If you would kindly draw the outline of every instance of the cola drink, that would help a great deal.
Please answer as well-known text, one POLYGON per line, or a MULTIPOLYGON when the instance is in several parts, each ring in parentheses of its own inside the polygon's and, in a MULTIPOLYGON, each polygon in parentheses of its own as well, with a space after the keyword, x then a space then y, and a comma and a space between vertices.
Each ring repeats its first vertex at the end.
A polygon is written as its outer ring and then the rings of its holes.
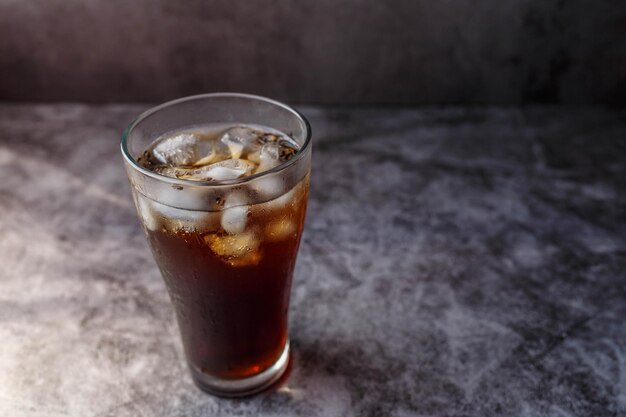
POLYGON ((176 313, 186 356, 194 380, 203 389, 221 395, 245 395, 263 388, 277 379, 286 367, 289 353, 288 314, 291 283, 305 217, 309 186, 309 164, 300 162, 303 145, 288 134, 265 125, 240 123, 211 123, 169 131, 152 141, 133 162, 152 179, 169 184, 157 193, 144 192, 135 185, 133 197, 151 249, 165 282, 176 313))

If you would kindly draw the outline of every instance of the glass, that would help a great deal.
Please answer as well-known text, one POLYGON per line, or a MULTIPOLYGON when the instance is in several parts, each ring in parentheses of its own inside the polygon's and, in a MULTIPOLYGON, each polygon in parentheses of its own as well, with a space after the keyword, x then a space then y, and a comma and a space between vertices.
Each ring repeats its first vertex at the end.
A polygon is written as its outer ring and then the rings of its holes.
POLYGON ((292 277, 304 222, 309 186, 311 155, 311 129, 306 119, 290 107, 263 97, 231 93, 218 93, 188 97, 166 103, 145 112, 129 125, 122 137, 121 147, 134 201, 150 247, 166 284, 170 298, 175 309, 187 361, 194 381, 203 390, 222 396, 241 396, 260 391, 279 379, 286 369, 289 361, 288 308, 292 277), (209 124, 250 124, 266 126, 286 133, 300 145, 300 150, 288 161, 270 170, 235 180, 203 182, 165 177, 148 170, 137 163, 137 159, 156 138, 189 128, 209 124), (247 215, 245 229, 231 235, 222 230, 222 220, 243 209, 247 215))

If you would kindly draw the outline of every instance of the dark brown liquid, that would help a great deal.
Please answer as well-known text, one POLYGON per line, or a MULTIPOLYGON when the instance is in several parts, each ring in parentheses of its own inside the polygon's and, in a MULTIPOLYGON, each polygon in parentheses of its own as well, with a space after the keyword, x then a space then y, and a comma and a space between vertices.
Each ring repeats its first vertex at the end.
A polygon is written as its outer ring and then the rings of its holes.
POLYGON ((283 207, 267 210, 262 203, 251 207, 245 230, 253 230, 260 244, 255 250, 239 257, 226 257, 217 255, 210 247, 211 240, 226 236, 224 231, 218 229, 209 234, 195 230, 184 230, 165 226, 155 231, 147 230, 150 246, 167 285, 177 316, 188 361, 196 370, 214 377, 229 379, 248 377, 263 371, 277 360, 286 344, 288 327, 287 319, 291 281, 304 220, 308 190, 308 176, 296 188, 290 203, 283 207), (271 225, 282 218, 294 225, 292 232, 278 238, 271 238, 271 225))

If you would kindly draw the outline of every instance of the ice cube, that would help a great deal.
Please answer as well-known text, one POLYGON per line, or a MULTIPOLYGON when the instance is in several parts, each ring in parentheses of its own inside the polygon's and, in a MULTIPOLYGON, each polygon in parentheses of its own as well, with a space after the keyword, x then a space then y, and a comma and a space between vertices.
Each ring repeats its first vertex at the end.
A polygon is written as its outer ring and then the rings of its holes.
POLYGON ((247 127, 240 126, 229 129, 221 135, 221 142, 227 145, 230 150, 232 158, 239 158, 243 155, 252 155, 249 159, 253 160, 258 152, 265 143, 278 143, 279 140, 284 139, 284 136, 277 133, 263 131, 247 127))
MULTIPOLYGON (((289 205, 293 207, 298 207, 301 203, 301 199, 305 196, 306 188, 308 184, 308 179, 302 180, 291 189, 278 196, 278 197, 271 200, 265 202, 259 205, 262 209, 267 210, 279 210, 289 205)), ((282 189, 286 188, 283 184, 282 189)))
POLYGON ((262 207, 268 210, 272 210, 281 209, 288 205, 293 203, 295 201, 296 191, 295 192, 296 186, 294 188, 286 192, 278 197, 263 203, 262 202, 262 207))
POLYGON ((250 200, 248 197, 246 192, 242 190, 236 190, 231 192, 226 196, 223 207, 226 209, 233 207, 246 205, 250 204, 250 200))
POLYGON ((207 155, 196 161, 193 165, 196 166, 202 166, 207 165, 215 161, 217 156, 216 152, 215 152, 211 150, 207 155))
POLYGON ((206 140, 198 142, 197 147, 196 154, 199 159, 192 164, 195 166, 202 166, 222 161, 230 158, 231 154, 229 148, 225 144, 220 141, 214 140, 206 140))
POLYGON ((153 168, 153 171, 161 175, 173 178, 184 178, 194 171, 194 169, 180 168, 168 166, 157 166, 153 168))
POLYGON ((260 242, 253 231, 248 231, 244 233, 233 235, 208 234, 203 237, 205 242, 215 254, 221 257, 232 258, 241 257, 256 250, 259 246, 260 242))
POLYGON ((230 149, 221 141, 208 139, 200 134, 192 133, 183 133, 174 136, 159 140, 152 150, 153 157, 158 163, 172 167, 193 166, 201 166, 222 161, 231 157, 230 149))
POLYGON ((257 141, 259 136, 256 130, 246 127, 235 127, 227 130, 221 137, 221 142, 228 146, 232 158, 240 158, 245 148, 251 148, 256 145, 258 147, 257 141))
POLYGON ((243 232, 245 229, 249 212, 249 207, 246 205, 248 201, 244 192, 233 192, 226 197, 224 204, 224 210, 222 211, 221 226, 228 234, 237 234, 243 232))
POLYGON ((297 228, 296 223, 294 219, 288 218, 282 218, 273 221, 268 224, 265 229, 265 239, 274 242, 284 240, 290 237, 294 237, 297 232, 297 228))
POLYGON ((200 140, 195 134, 183 133, 159 141, 159 143, 153 148, 152 152, 154 156, 160 163, 171 166, 191 165, 197 158, 197 146, 200 140))
POLYGON ((254 163, 241 159, 229 159, 203 166, 199 168, 185 168, 166 166, 159 166, 154 168, 154 171, 162 175, 174 178, 185 179, 200 181, 209 181, 214 180, 218 181, 236 179, 252 173, 256 166, 254 163))
POLYGON ((247 206, 238 206, 236 207, 232 207, 227 209, 222 212, 221 225, 226 232, 230 234, 236 234, 240 233, 244 231, 246 226, 249 210, 247 206))
POLYGON ((198 211, 177 209, 171 209, 173 216, 164 221, 170 230, 177 230, 196 231, 201 233, 214 232, 220 229, 220 217, 219 213, 215 212, 198 211))
POLYGON ((206 166, 200 169, 206 169, 206 174, 213 180, 229 180, 234 179, 251 174, 256 166, 254 163, 241 159, 229 159, 206 166))
POLYGON ((256 170, 255 173, 266 171, 273 168, 277 166, 281 163, 280 156, 280 152, 281 150, 278 144, 274 143, 268 143, 263 145, 259 153, 259 165, 256 170))
POLYGON ((141 213, 140 215, 144 223, 149 230, 155 231, 162 228, 172 231, 180 230, 193 231, 198 231, 202 233, 213 232, 219 230, 221 217, 219 212, 213 212, 189 210, 172 207, 155 201, 138 197, 141 213))
POLYGON ((238 257, 231 258, 226 260, 227 263, 232 266, 237 267, 251 266, 258 265, 262 258, 261 250, 258 248, 251 251, 242 256, 238 257))
POLYGON ((281 195, 284 191, 285 186, 283 179, 276 175, 267 175, 254 180, 251 182, 250 187, 259 194, 261 201, 268 201, 273 199, 281 195))

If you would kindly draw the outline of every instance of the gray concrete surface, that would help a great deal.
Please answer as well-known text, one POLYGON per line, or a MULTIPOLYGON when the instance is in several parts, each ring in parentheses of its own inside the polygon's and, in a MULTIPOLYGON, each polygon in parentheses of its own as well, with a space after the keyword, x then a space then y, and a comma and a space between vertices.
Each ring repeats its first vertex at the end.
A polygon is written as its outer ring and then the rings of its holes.
POLYGON ((0 415, 25 417, 226 416, 622 416, 626 414, 626 224, 626 113, 614 111, 545 109, 517 110, 390 110, 301 108, 314 127, 314 162, 309 213, 294 279, 290 315, 293 361, 289 377, 271 391, 244 400, 224 400, 203 394, 192 383, 185 366, 174 313, 134 212, 118 146, 120 131, 144 107, 136 105, 4 105, 0 110, 0 415))
POLYGON ((237 2, 228 1, 110 0, 34 0, 30 1, 0 0, 0 100, 128 101, 163 100, 204 92, 221 91, 251 92, 299 103, 522 104, 531 103, 596 104, 625 105, 626 89, 626 3, 612 0, 514 0, 450 1, 407 0, 379 1, 333 0, 304 1, 268 0, 237 2))

